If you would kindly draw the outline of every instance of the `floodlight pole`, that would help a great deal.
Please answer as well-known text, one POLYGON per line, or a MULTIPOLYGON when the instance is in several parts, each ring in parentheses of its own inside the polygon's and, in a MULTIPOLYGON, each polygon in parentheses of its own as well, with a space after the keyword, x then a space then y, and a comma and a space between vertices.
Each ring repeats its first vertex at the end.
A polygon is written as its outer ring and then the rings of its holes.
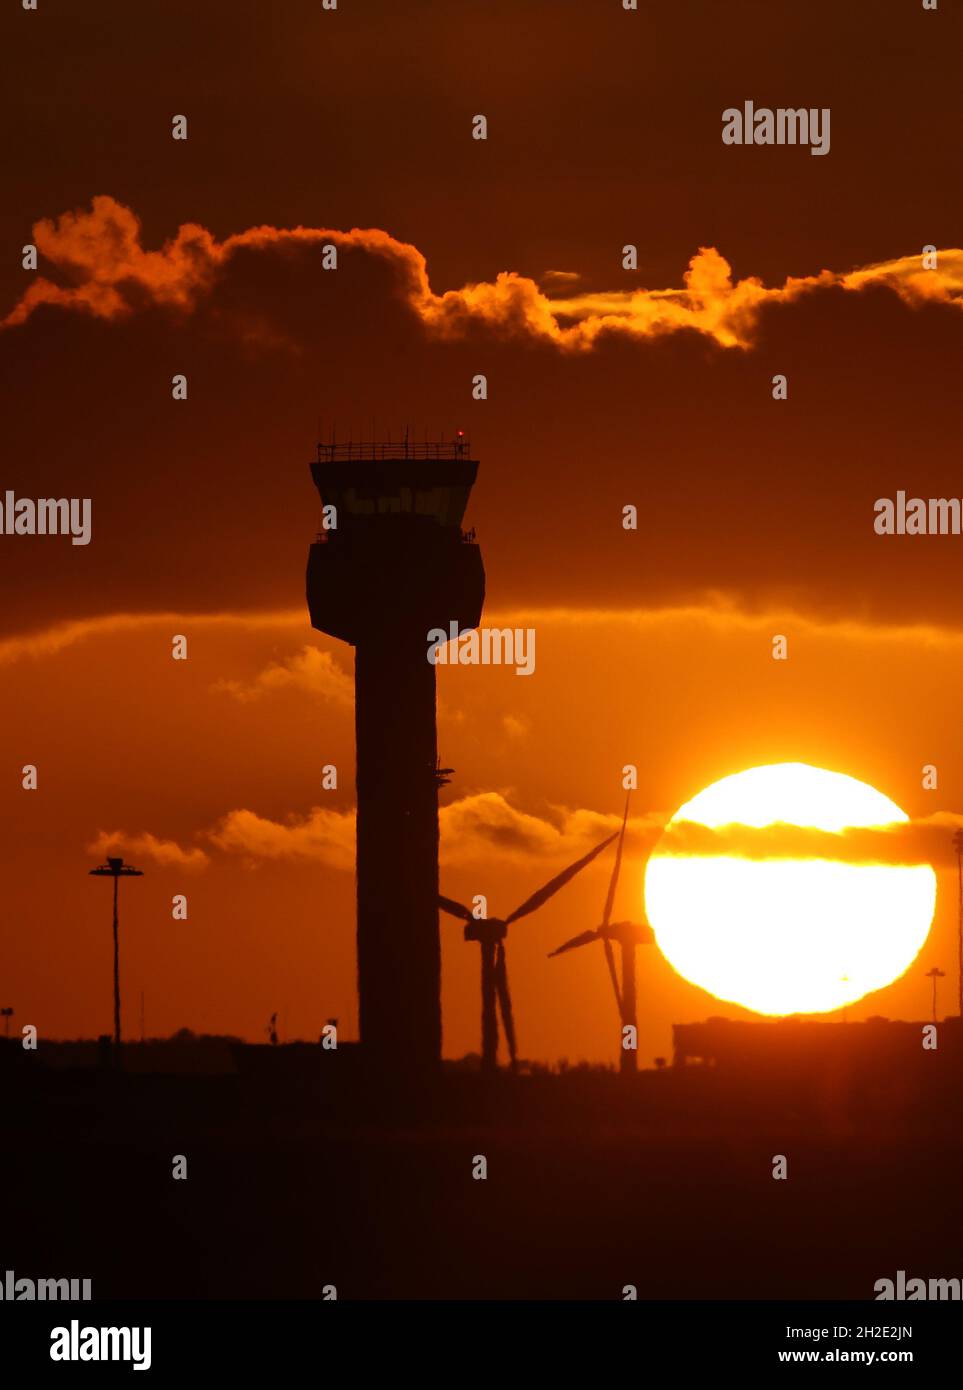
POLYGON ((935 967, 927 972, 927 977, 932 979, 932 1015, 933 1023, 937 1024, 937 980, 944 977, 944 972, 937 967, 935 967))
POLYGON ((142 876, 142 872, 125 863, 121 857, 108 857, 106 864, 89 871, 92 876, 107 876, 113 878, 113 915, 112 919, 113 939, 114 1032, 115 1065, 119 1064, 121 1036, 120 978, 119 980, 119 919, 118 902, 119 880, 120 876, 142 876))
POLYGON ((958 1011, 963 1024, 963 831, 957 831, 953 842, 957 852, 958 870, 958 1011))

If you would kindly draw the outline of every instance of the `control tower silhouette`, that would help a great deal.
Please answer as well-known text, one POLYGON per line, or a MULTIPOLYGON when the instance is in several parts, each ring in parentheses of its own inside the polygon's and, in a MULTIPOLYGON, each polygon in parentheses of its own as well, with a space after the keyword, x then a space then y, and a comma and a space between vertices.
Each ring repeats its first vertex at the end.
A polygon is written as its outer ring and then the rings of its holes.
POLYGON ((419 1071, 437 1066, 441 1056, 440 949, 438 917, 438 788, 446 779, 437 754, 435 666, 428 661, 429 630, 477 627, 484 599, 485 578, 480 549, 460 527, 478 468, 462 435, 448 443, 321 444, 311 470, 330 524, 310 548, 307 570, 307 601, 313 627, 355 646, 357 833, 357 959, 362 1053, 378 1067, 419 1071))

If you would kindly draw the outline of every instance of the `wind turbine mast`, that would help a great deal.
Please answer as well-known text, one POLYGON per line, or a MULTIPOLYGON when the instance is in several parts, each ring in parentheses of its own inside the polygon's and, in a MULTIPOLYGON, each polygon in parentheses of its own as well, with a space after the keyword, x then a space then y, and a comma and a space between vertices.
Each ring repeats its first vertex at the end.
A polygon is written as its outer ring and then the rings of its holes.
POLYGON ((636 950, 638 946, 654 944, 654 934, 649 924, 630 921, 611 922, 620 871, 628 816, 630 793, 627 793, 622 825, 618 837, 618 845, 603 912, 602 922, 598 928, 583 932, 565 942, 548 955, 555 956, 601 939, 620 1020, 620 1074, 633 1076, 637 1070, 637 1017, 636 950), (612 941, 618 942, 620 950, 621 984, 616 970, 612 941), (636 1046, 626 1047, 625 1030, 628 1026, 633 1029, 636 1046))
POLYGON ((612 835, 556 875, 528 898, 505 919, 497 918, 476 919, 472 911, 459 902, 440 895, 438 901, 440 908, 450 915, 461 918, 465 923, 464 937, 466 941, 477 941, 481 946, 482 1048, 482 1072, 492 1075, 497 1069, 498 1031, 498 1010, 501 1014, 512 1070, 516 1068, 517 1052, 516 1036, 509 988, 505 946, 508 928, 513 922, 537 910, 593 860, 616 838, 612 835))

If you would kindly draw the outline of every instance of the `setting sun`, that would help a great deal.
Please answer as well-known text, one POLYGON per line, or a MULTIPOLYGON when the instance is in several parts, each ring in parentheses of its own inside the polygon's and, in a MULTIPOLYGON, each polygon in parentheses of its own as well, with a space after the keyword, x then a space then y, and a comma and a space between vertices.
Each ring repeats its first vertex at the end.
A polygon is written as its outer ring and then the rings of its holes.
POLYGON ((895 803, 868 785, 850 777, 796 762, 752 768, 710 785, 675 812, 648 863, 645 879, 646 909, 661 951, 681 976, 720 998, 767 1015, 830 1012, 892 982, 908 968, 927 937, 935 906, 936 878, 930 865, 853 862, 827 857, 746 856, 742 854, 690 852, 680 849, 679 828, 798 827, 841 835, 847 830, 903 824, 909 819, 895 803))

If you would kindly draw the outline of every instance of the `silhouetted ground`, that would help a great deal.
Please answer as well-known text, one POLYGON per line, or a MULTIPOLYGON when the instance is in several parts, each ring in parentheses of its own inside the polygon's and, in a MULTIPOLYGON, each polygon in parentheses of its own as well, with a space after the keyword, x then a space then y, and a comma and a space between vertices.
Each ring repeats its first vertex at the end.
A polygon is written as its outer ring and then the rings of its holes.
POLYGON ((6 1138, 0 1150, 0 1182, 6 1196, 1 1264, 23 1275, 92 1277, 94 1297, 320 1298, 324 1284, 335 1284, 339 1298, 621 1298, 624 1284, 635 1284, 640 1298, 873 1298, 873 1282, 902 1270, 926 1277, 962 1276, 963 1144, 955 1089, 889 1099, 819 1086, 787 1095, 777 1084, 728 1078, 706 1067, 642 1073, 627 1085, 615 1073, 588 1069, 485 1080, 468 1067, 454 1068, 411 1102, 393 1082, 378 1096, 364 1083, 356 1050, 323 1053, 315 1046, 230 1049, 230 1040, 197 1040, 198 1073, 239 1060, 234 1074, 137 1074, 138 1044, 129 1047, 122 1075, 88 1066, 38 1068, 20 1048, 4 1050, 6 1138), (772 1158, 787 1155, 788 1181, 772 1180, 772 1158), (171 1177, 175 1154, 187 1157, 187 1180, 171 1177), (487 1158, 487 1180, 471 1177, 476 1155, 487 1158))

